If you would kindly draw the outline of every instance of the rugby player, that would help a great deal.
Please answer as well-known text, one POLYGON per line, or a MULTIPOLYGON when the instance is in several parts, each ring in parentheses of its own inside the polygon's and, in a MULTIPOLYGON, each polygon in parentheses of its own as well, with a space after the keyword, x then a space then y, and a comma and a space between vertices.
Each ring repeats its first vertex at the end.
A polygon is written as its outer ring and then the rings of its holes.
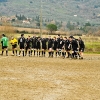
POLYGON ((10 42, 10 43, 12 46, 12 53, 14 56, 16 51, 16 57, 17 55, 17 48, 18 40, 12 36, 10 42))
POLYGON ((31 45, 32 41, 30 37, 29 35, 25 42, 25 57, 27 55, 27 51, 28 51, 28 55, 31 56, 31 45))
POLYGON ((37 56, 41 57, 40 56, 40 52, 41 46, 41 41, 40 37, 38 37, 36 43, 37 56))
POLYGON ((83 41, 81 37, 79 37, 79 51, 80 59, 83 59, 83 54, 85 47, 84 41, 83 41))
POLYGON ((8 56, 8 38, 4 35, 6 34, 2 34, 1 42, 2 46, 2 54, 0 55, 3 55, 5 48, 6 50, 6 56, 8 56))
POLYGON ((53 57, 53 48, 52 50, 53 44, 53 38, 52 40, 51 36, 49 36, 48 41, 48 51, 49 57, 53 57))
POLYGON ((24 57, 24 52, 26 39, 24 38, 24 34, 21 34, 21 36, 18 40, 18 44, 20 49, 19 52, 19 57, 22 51, 23 55, 24 57))
POLYGON ((36 49, 36 45, 37 37, 35 35, 31 38, 32 42, 32 46, 31 53, 31 56, 34 50, 34 57, 35 55, 36 49))
POLYGON ((57 57, 58 49, 57 51, 58 42, 56 37, 54 37, 53 42, 53 49, 55 52, 55 57, 57 57))
POLYGON ((45 57, 47 46, 46 42, 47 44, 47 39, 46 38, 42 38, 41 40, 42 44, 42 57, 45 57))

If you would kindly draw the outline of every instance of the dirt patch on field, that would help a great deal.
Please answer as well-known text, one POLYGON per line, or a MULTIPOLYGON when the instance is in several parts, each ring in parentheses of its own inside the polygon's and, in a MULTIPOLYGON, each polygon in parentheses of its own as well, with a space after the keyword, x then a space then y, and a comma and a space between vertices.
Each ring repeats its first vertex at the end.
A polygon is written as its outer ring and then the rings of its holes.
POLYGON ((0 100, 100 100, 100 55, 85 55, 85 57, 83 60, 79 60, 56 58, 50 58, 44 57, 46 58, 38 57, 21 57, 7 56, 9 57, 4 56, 0 56, 0 100))

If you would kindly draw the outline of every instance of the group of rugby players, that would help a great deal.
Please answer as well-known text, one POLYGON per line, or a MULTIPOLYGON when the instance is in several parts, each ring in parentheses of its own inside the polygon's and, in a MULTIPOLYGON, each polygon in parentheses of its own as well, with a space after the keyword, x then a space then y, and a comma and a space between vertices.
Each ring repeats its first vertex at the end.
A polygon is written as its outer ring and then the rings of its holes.
MULTIPOLYGON (((85 46, 83 41, 80 36, 79 39, 76 39, 72 36, 71 36, 67 38, 68 37, 63 37, 59 35, 56 37, 51 38, 51 36, 50 36, 47 38, 36 37, 35 35, 32 37, 28 36, 27 38, 24 37, 24 33, 23 35, 22 33, 20 38, 18 38, 18 40, 13 37, 12 38, 10 41, 10 43, 12 46, 12 51, 13 55, 20 56, 22 51, 22 56, 33 56, 44 57, 46 56, 46 52, 48 52, 48 57, 58 57, 69 58, 73 58, 78 59, 76 58, 83 59, 83 54, 85 46), (19 54, 17 54, 18 48, 17 50, 17 46, 19 46, 19 54)), ((4 48, 1 50, 4 51, 4 48)))

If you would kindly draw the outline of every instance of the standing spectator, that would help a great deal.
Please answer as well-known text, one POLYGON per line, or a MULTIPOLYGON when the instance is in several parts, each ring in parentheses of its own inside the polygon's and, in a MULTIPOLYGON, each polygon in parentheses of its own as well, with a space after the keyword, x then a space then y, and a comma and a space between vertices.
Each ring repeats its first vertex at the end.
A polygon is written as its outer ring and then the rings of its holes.
POLYGON ((8 56, 8 38, 4 35, 6 34, 2 34, 1 42, 2 44, 2 54, 0 55, 3 55, 5 48, 6 50, 6 56, 8 56))
POLYGON ((14 56, 15 54, 16 51, 16 57, 17 55, 17 46, 18 42, 17 39, 12 36, 10 42, 10 43, 12 46, 12 52, 14 56))
POLYGON ((19 57, 21 53, 22 50, 23 54, 24 57, 24 55, 25 43, 25 41, 24 34, 21 34, 21 36, 18 40, 18 44, 20 48, 19 53, 19 57))

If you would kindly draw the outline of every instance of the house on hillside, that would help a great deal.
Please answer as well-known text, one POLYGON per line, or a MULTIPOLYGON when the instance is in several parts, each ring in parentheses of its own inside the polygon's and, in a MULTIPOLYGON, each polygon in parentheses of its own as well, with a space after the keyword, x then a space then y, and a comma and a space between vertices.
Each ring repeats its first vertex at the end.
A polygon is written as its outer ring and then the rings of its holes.
POLYGON ((97 18, 100 18, 100 14, 99 15, 98 13, 97 18))
POLYGON ((26 20, 21 21, 25 24, 30 24, 30 21, 26 20))
POLYGON ((0 19, 1 22, 7 22, 8 18, 9 17, 3 16, 1 16, 0 19))

